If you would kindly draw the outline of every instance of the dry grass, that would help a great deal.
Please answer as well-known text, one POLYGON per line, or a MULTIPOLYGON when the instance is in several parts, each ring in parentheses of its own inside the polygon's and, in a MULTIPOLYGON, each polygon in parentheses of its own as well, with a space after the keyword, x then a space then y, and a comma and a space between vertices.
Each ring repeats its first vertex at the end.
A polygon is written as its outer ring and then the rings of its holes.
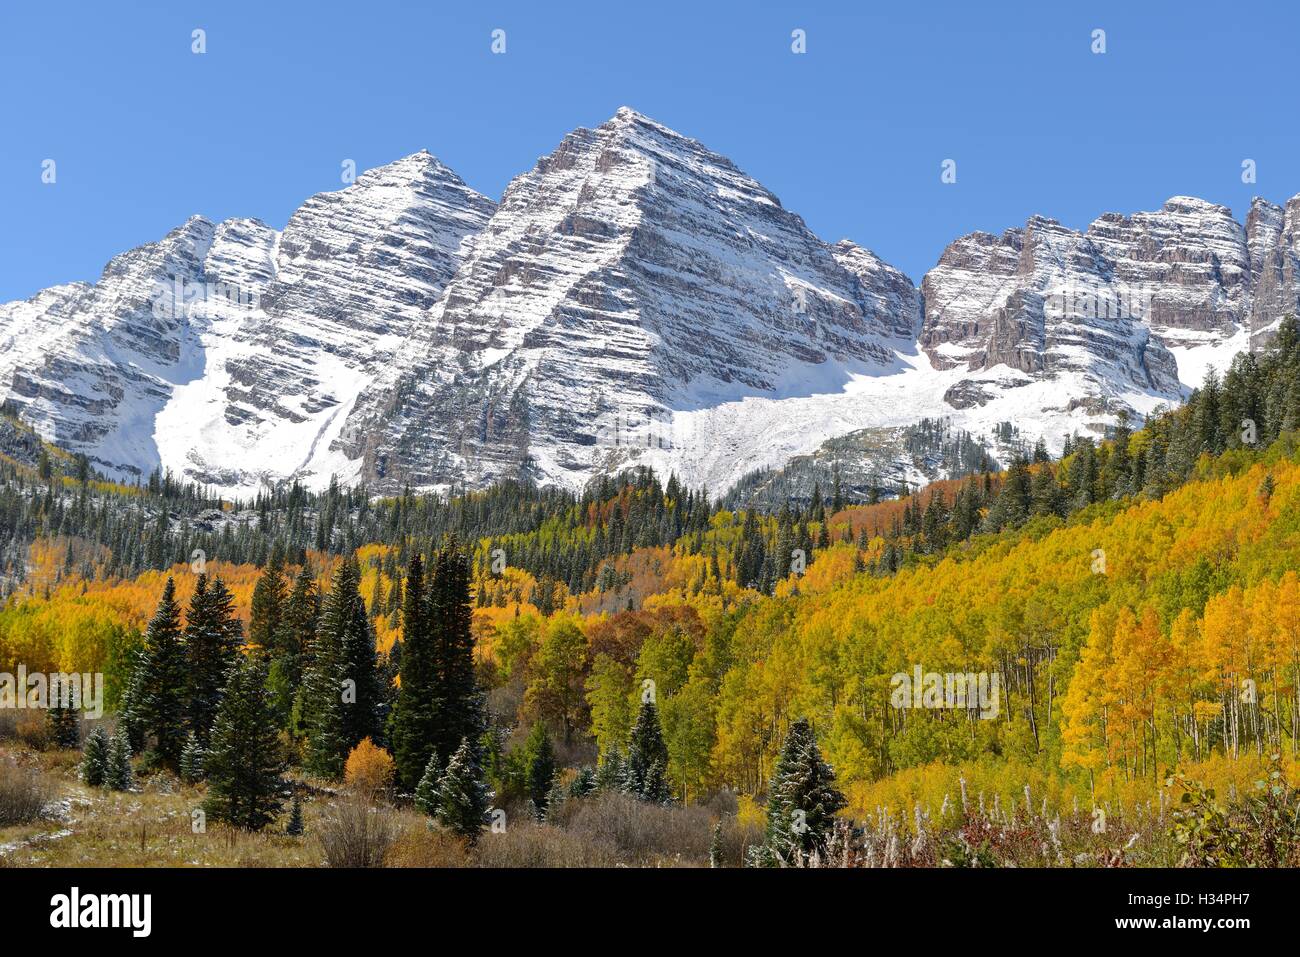
POLYGON ((0 827, 29 824, 40 819, 43 809, 53 796, 53 788, 49 780, 38 769, 19 766, 8 759, 0 758, 0 827))

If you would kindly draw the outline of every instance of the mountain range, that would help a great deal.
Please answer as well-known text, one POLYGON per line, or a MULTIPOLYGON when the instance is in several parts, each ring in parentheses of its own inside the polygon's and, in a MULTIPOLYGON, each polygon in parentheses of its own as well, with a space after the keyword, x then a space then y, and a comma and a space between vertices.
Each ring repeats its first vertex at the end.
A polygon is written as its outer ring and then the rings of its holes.
POLYGON ((908 457, 898 434, 923 420, 996 447, 1009 422, 1020 440, 1051 445, 1182 400, 1207 370, 1260 343, 1300 302, 1300 194, 1281 206, 1255 198, 1243 224, 1226 207, 1179 195, 1152 212, 1105 213, 1080 232, 1040 215, 999 235, 975 232, 951 242, 917 288, 907 276, 849 239, 829 244, 731 160, 625 107, 596 129, 576 129, 493 202, 425 151, 365 173, 345 188, 311 197, 280 231, 255 219, 188 220, 158 241, 117 255, 95 283, 73 282, 0 307, 0 400, 50 442, 87 455, 98 470, 130 481, 160 468, 235 496, 294 479, 310 486, 361 482, 375 490, 474 488, 512 477, 577 489, 595 476, 642 464, 721 494, 745 477, 801 457, 879 454, 877 466, 907 481, 938 477, 945 466, 908 457))

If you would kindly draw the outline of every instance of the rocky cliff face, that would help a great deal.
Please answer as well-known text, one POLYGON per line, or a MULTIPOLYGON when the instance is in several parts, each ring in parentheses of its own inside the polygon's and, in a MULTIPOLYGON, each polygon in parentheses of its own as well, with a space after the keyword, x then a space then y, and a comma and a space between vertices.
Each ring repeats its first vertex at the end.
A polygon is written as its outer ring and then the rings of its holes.
POLYGON ((0 307, 0 396, 46 439, 89 455, 100 469, 129 478, 159 467, 234 494, 295 478, 318 488, 334 477, 379 488, 479 486, 510 476, 578 488, 595 474, 642 463, 721 493, 742 477, 809 454, 851 474, 855 455, 873 471, 907 473, 916 463, 892 458, 886 439, 929 418, 994 448, 1010 421, 1026 442, 1102 428, 1124 409, 1139 415, 1180 397, 1207 367, 1271 336, 1280 317, 1300 306, 1300 195, 1281 206, 1256 199, 1243 226, 1223 206, 1177 196, 1155 212, 1103 215, 1081 232, 1039 215, 1000 236, 976 232, 952 242, 917 290, 906 276, 847 239, 830 246, 730 160, 630 109, 594 129, 576 129, 492 204, 425 151, 364 174, 353 185, 308 199, 281 232, 250 218, 214 224, 197 216, 162 239, 112 259, 96 284, 70 283, 0 307))
POLYGON ((1254 336, 1267 338, 1275 328, 1278 320, 1288 314, 1300 316, 1300 196, 1295 196, 1282 208, 1257 197, 1253 202, 1246 223, 1246 230, 1251 280, 1249 327, 1254 336))
MULTIPOLYGON (((942 369, 963 365, 977 376, 954 387, 951 404, 964 408, 988 398, 977 374, 1001 366, 1033 379, 1053 376, 1067 370, 1083 373, 1090 383, 1088 398, 1098 409, 1120 406, 1117 395, 1125 390, 1175 397, 1180 392, 1178 355, 1218 350, 1220 363, 1297 306, 1295 217, 1300 203, 1293 199, 1286 210, 1256 199, 1244 228, 1225 207, 1189 197, 1173 197, 1160 210, 1125 216, 1107 212, 1080 233, 1044 217, 1034 217, 1022 228, 1009 230, 999 237, 977 232, 951 243, 922 284, 926 312, 919 341, 933 363, 942 369)), ((1194 385, 1201 363, 1191 362, 1183 378, 1194 385)))
POLYGON ((0 389, 47 438, 75 451, 86 451, 99 468, 130 478, 164 465, 179 476, 233 491, 293 477, 327 481, 332 471, 347 476, 350 464, 327 449, 345 411, 424 318, 460 262, 463 243, 485 223, 494 206, 426 152, 361 175, 350 187, 311 198, 293 215, 282 234, 256 220, 236 219, 215 225, 197 216, 162 240, 128 252, 110 262, 97 283, 54 287, 31 300, 0 307, 0 389))
POLYGON ((891 338, 910 332, 912 317, 894 310, 915 300, 909 282, 863 249, 827 247, 771 194, 722 156, 626 108, 598 129, 576 131, 510 187, 418 338, 399 356, 394 373, 364 394, 342 435, 343 450, 364 459, 363 475, 373 483, 435 485, 520 476, 572 484, 641 450, 672 451, 675 413, 749 395, 776 396, 808 388, 808 370, 848 363, 868 370, 892 361, 891 338))

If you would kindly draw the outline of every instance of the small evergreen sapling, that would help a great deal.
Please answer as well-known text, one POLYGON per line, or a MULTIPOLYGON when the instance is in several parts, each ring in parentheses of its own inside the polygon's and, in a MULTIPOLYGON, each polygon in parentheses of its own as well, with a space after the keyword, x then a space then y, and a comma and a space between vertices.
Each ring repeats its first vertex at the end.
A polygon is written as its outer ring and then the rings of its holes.
POLYGON ((423 813, 430 816, 436 815, 438 808, 438 788, 442 775, 442 770, 439 764, 438 756, 435 751, 431 756, 419 781, 415 791, 415 803, 418 809, 423 813))
POLYGON ((295 791, 292 803, 289 820, 286 829, 286 834, 293 836, 301 836, 305 831, 300 798, 295 791))
POLYGON ((51 679, 49 687, 50 703, 47 713, 47 724, 51 740, 56 748, 67 750, 80 748, 80 725, 79 704, 74 689, 65 687, 57 677, 51 679))
POLYGON ((467 737, 453 755, 438 785, 436 802, 435 819, 446 828, 465 838, 472 844, 476 842, 482 829, 487 823, 487 817, 493 795, 486 785, 467 737))
POLYGON ((182 780, 186 783, 193 784, 197 783, 203 778, 205 751, 201 746, 194 732, 191 732, 181 753, 179 769, 182 780))
POLYGON ((96 726, 87 737, 80 769, 81 780, 88 786, 101 787, 106 784, 110 747, 109 737, 102 727, 96 726))
POLYGON ((119 728, 111 739, 108 749, 104 783, 112 790, 121 791, 130 791, 133 785, 134 779, 131 763, 132 752, 128 734, 125 729, 119 728))

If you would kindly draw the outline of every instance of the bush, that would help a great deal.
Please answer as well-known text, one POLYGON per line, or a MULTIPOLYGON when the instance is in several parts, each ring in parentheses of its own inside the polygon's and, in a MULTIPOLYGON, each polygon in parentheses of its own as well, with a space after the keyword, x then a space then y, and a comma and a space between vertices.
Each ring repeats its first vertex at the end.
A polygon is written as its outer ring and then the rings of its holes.
POLYGON ((354 748, 347 758, 344 775, 346 784, 359 794, 372 799, 391 785, 395 774, 395 763, 388 751, 373 744, 368 736, 354 748))
POLYGON ((588 836, 569 832, 553 825, 528 822, 509 827, 502 833, 488 833, 483 835, 474 849, 474 863, 479 867, 504 868, 614 867, 620 862, 614 848, 592 840, 588 836))
POLYGON ((313 829, 328 866, 342 868, 381 867, 386 857, 396 838, 396 827, 392 812, 385 808, 375 807, 360 799, 342 800, 323 816, 313 829))
POLYGON ((448 832, 428 826, 422 819, 403 828, 387 857, 386 862, 391 867, 430 868, 465 867, 469 862, 467 843, 461 838, 448 832))
POLYGON ((709 809, 702 807, 670 807, 648 803, 629 795, 618 793, 603 793, 565 802, 554 816, 554 822, 594 844, 603 846, 622 863, 640 865, 660 864, 664 861, 707 865, 715 818, 709 809))
POLYGON ((52 789, 48 781, 37 772, 20 768, 8 761, 0 761, 0 827, 28 823, 38 820, 44 807, 52 798, 52 789))
POLYGON ((34 750, 41 751, 47 751, 53 744, 50 734, 50 730, 42 712, 26 711, 16 717, 14 725, 14 737, 22 744, 34 750))

